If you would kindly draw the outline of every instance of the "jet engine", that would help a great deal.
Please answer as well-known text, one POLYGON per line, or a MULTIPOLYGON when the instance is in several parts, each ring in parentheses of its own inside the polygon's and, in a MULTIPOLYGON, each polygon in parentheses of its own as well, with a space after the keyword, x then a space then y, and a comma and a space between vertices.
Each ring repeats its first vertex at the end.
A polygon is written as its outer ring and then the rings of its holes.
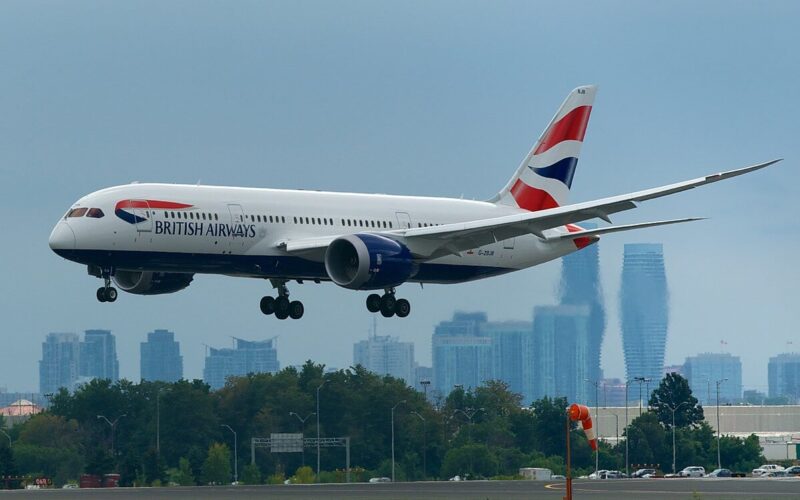
POLYGON ((361 233, 343 236, 334 240, 328 247, 325 256, 325 264, 326 270, 332 281, 342 287, 355 290, 383 289, 400 285, 416 273, 416 268, 410 250, 404 245, 392 239, 378 235, 366 233, 361 233))
POLYGON ((193 279, 193 274, 185 273, 170 273, 154 272, 132 271, 116 271, 113 280, 120 289, 129 293, 141 295, 151 295, 173 293, 188 287, 193 279))

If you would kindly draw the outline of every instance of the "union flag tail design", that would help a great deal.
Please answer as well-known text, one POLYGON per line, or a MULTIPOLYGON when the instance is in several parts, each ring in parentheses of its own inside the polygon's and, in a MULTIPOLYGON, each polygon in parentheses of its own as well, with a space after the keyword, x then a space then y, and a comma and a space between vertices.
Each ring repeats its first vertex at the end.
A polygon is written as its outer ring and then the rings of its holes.
POLYGON ((516 172, 503 189, 492 201, 502 204, 516 206, 531 211, 538 211, 562 206, 568 203, 568 196, 574 175, 596 92, 596 86, 590 85, 576 88, 568 96, 516 172))

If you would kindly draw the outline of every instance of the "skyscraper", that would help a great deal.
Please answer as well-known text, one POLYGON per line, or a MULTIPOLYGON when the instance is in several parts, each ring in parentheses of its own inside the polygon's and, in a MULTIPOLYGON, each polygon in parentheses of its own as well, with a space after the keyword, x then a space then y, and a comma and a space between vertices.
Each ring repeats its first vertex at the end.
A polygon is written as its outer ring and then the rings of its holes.
POLYGON ((796 353, 783 353, 769 359, 768 374, 769 398, 774 398, 783 397, 787 398, 790 403, 797 404, 800 400, 800 354, 796 353))
POLYGON ((486 322, 481 325, 480 332, 491 340, 492 360, 492 373, 491 378, 504 381, 509 385, 510 390, 523 396, 523 404, 527 405, 531 403, 533 394, 532 382, 533 378, 533 328, 531 322, 523 321, 507 321, 505 322, 486 322))
POLYGON ((235 348, 209 348, 207 357, 205 359, 204 380, 214 390, 222 388, 227 377, 234 376, 242 376, 252 373, 276 373, 279 369, 274 338, 262 341, 251 341, 235 338, 235 348))
POLYGON ((588 305, 562 305, 558 306, 539 306, 534 309, 533 330, 533 400, 540 399, 545 396, 552 397, 565 397, 570 401, 587 401, 589 391, 587 381, 591 367, 590 354, 591 350, 589 329, 590 309, 588 305))
POLYGON ((42 359, 39 364, 40 386, 40 394, 53 394, 63 387, 72 391, 79 376, 80 344, 78 335, 74 333, 49 333, 42 345, 42 359))
MULTIPOLYGON (((604 336, 605 324, 605 312, 599 270, 599 242, 562 257, 562 270, 560 288, 560 303, 567 305, 585 305, 589 307, 589 320, 588 324, 589 344, 589 380, 596 381, 602 379, 601 364, 601 349, 604 336)), ((587 229, 597 228, 596 224, 586 223, 580 225, 587 229)))
POLYGON ((174 333, 167 330, 157 329, 147 334, 147 342, 140 343, 140 371, 142 380, 152 381, 175 382, 183 378, 183 360, 180 354, 180 343, 174 340, 174 333))
POLYGON ((727 353, 703 353, 695 356, 687 357, 684 364, 683 373, 688 381, 693 394, 702 405, 716 405, 716 381, 727 379, 720 384, 720 404, 738 403, 742 398, 742 371, 740 358, 727 353))
POLYGON ((624 248, 624 258, 620 296, 621 327, 627 378, 642 377, 649 378, 657 384, 661 377, 663 367, 668 324, 668 295, 662 244, 626 244, 624 248))
POLYGON ((481 332, 481 326, 487 322, 486 312, 473 313, 455 312, 451 321, 441 321, 435 330, 432 340, 433 369, 434 373, 433 385, 438 394, 446 397, 457 384, 466 389, 479 387, 484 382, 492 378, 492 350, 491 339, 481 332))
POLYGON ((119 381, 119 365, 116 351, 115 338, 113 334, 108 330, 85 330, 84 339, 80 344, 80 363, 79 376, 89 378, 108 379, 114 382, 119 381))
POLYGON ((390 375, 404 380, 408 386, 415 386, 414 344, 410 342, 400 342, 396 337, 372 335, 368 339, 355 343, 353 349, 353 364, 362 366, 375 373, 382 375, 390 375))

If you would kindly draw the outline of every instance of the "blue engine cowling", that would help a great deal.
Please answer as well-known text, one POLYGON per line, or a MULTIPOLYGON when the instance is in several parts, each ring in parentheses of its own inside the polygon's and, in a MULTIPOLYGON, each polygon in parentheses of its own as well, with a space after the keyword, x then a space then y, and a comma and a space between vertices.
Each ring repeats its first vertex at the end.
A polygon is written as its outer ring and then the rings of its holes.
POLYGON ((382 289, 399 285, 408 280, 415 272, 415 266, 409 249, 404 245, 387 237, 366 233, 343 236, 335 240, 329 245, 325 255, 325 264, 326 270, 332 281, 338 285, 348 289, 361 290, 382 289))

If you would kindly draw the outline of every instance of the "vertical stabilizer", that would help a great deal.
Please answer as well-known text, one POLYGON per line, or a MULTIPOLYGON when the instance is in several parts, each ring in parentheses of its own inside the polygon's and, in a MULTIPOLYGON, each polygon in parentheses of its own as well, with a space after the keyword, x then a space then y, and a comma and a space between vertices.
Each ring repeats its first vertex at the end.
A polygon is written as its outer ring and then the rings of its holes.
POLYGON ((524 160, 514 175, 492 201, 501 204, 516 206, 531 211, 543 210, 568 204, 569 193, 596 92, 596 85, 576 87, 567 97, 547 127, 524 160))

